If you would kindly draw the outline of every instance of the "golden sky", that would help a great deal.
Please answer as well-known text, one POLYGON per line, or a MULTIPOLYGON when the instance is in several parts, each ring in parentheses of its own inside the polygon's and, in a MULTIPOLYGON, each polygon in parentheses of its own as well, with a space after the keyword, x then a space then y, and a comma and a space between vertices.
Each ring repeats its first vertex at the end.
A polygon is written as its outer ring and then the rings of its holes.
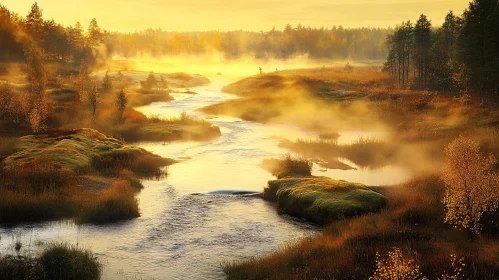
MULTIPOLYGON (((53 19, 65 25, 74 25, 78 20, 86 27, 94 16, 102 28, 113 31, 132 32, 150 27, 176 31, 224 30, 268 30, 274 27, 282 30, 287 23, 295 26, 299 23, 306 26, 317 27, 331 27, 336 24, 345 27, 392 27, 407 19, 415 21, 422 12, 427 15, 434 25, 440 25, 443 21, 445 14, 451 9, 457 14, 461 14, 468 5, 469 0, 314 0, 246 0, 242 1, 234 0, 38 0, 38 4, 43 10, 44 18, 53 19)), ((25 16, 35 0, 1 0, 0 3, 4 5, 11 10, 25 16)))

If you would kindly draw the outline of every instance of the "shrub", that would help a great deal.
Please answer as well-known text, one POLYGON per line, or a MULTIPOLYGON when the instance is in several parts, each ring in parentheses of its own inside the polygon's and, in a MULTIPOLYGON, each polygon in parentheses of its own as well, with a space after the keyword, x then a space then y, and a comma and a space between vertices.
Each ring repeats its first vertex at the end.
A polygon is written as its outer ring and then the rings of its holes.
POLYGON ((477 143, 471 139, 460 136, 447 146, 446 151, 447 166, 442 177, 446 185, 443 201, 446 207, 447 211, 445 220, 452 225, 462 227, 470 230, 476 234, 479 234, 482 228, 481 220, 483 213, 495 211, 499 205, 499 195, 496 190, 499 185, 499 176, 492 171, 497 160, 491 155, 488 157, 483 156, 477 143))
POLYGON ((390 280, 409 279, 413 280, 424 279, 428 279, 423 276, 419 266, 414 259, 409 256, 404 256, 399 248, 394 248, 392 251, 388 252, 388 255, 386 259, 382 259, 378 252, 376 255, 376 269, 373 276, 369 277, 369 280, 390 280))
POLYGON ((54 244, 44 251, 39 258, 44 272, 45 279, 58 280, 95 280, 100 279, 101 275, 102 265, 97 260, 95 256, 89 251, 80 249, 80 248, 63 243, 64 244, 54 244))

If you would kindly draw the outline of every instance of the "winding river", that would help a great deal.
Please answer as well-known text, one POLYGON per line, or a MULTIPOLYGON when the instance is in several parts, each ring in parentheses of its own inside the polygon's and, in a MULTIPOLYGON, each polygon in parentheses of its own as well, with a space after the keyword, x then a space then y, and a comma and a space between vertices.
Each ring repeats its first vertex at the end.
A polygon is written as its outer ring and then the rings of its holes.
MULTIPOLYGON (((146 114, 162 117, 179 116, 183 111, 206 119, 220 127, 223 136, 209 142, 138 143, 141 147, 163 156, 177 159, 182 161, 169 167, 167 179, 156 181, 143 181, 145 187, 138 196, 140 202, 141 218, 109 225, 89 225, 77 226, 70 222, 49 222, 19 225, 12 228, 0 228, 0 253, 5 254, 15 254, 14 243, 20 240, 23 244, 20 254, 36 253, 49 243, 63 241, 90 249, 103 261, 104 267, 103 279, 224 279, 221 263, 255 257, 271 253, 283 247, 288 242, 317 233, 320 229, 313 225, 286 215, 278 215, 274 205, 257 198, 246 196, 219 195, 232 190, 262 191, 267 181, 273 179, 270 174, 257 166, 263 159, 280 156, 288 152, 276 146, 280 139, 315 138, 314 134, 292 126, 253 123, 234 118, 207 116, 197 112, 197 108, 235 98, 220 91, 221 86, 230 82, 219 76, 214 76, 210 85, 193 89, 199 94, 174 94, 175 100, 171 102, 159 102, 138 109, 146 114)), ((410 176, 409 172, 402 168, 391 166, 375 170, 362 169, 345 171, 314 168, 313 174, 375 185, 401 182, 410 176)), ((343 131, 339 141, 345 143, 375 132, 343 131)))

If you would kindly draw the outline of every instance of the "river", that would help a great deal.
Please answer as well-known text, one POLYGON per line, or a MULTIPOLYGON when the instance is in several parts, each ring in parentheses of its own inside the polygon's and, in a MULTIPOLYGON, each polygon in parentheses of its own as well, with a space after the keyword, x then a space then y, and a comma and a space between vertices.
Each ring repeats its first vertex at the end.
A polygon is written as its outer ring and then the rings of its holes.
MULTIPOLYGON (((23 244, 20 254, 34 254, 51 242, 66 242, 90 249, 100 258, 104 265, 103 279, 224 279, 221 263, 256 257, 271 253, 300 238, 318 233, 319 228, 296 218, 278 214, 273 204, 254 197, 212 194, 221 191, 243 190, 260 192, 269 180, 275 178, 257 166, 263 159, 281 156, 288 152, 276 146, 280 139, 315 138, 314 134, 290 125, 260 124, 227 117, 207 116, 196 111, 197 108, 235 98, 220 91, 221 87, 228 82, 223 77, 214 76, 210 85, 192 89, 199 94, 174 94, 175 101, 154 103, 138 109, 147 115, 162 117, 174 117, 184 112, 206 119, 220 127, 223 136, 214 140, 205 142, 137 143, 142 147, 154 153, 182 161, 169 167, 166 179, 155 181, 143 180, 145 188, 138 195, 141 217, 133 220, 106 225, 76 225, 70 221, 23 224, 10 228, 0 228, 0 253, 5 254, 15 254, 14 243, 20 240, 23 244)), ((313 174, 326 176, 373 185, 400 183, 411 175, 407 170, 392 165, 376 170, 362 169, 343 171, 314 167, 313 174)), ((379 132, 345 131, 341 133, 340 142, 347 143, 361 136, 383 135, 379 132)))

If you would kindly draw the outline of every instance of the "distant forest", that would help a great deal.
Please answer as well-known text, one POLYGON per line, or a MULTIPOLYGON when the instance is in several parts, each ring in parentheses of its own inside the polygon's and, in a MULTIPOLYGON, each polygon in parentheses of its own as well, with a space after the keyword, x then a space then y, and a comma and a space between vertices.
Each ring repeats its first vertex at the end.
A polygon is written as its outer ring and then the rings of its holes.
POLYGON ((445 16, 445 21, 441 27, 434 28, 425 15, 421 15, 415 24, 408 21, 401 24, 386 38, 389 51, 384 69, 399 84, 413 88, 430 89, 445 91, 460 91, 467 94, 480 96, 484 99, 493 98, 499 100, 499 0, 473 0, 461 16, 457 16, 451 11, 445 16))
POLYGON ((426 16, 422 15, 415 24, 408 21, 393 29, 371 28, 315 28, 287 25, 282 31, 274 29, 266 32, 231 31, 227 32, 212 31, 202 32, 171 32, 154 29, 131 33, 121 33, 109 32, 100 28, 96 19, 92 19, 87 28, 78 22, 73 26, 64 26, 52 20, 43 19, 43 11, 35 1, 25 17, 11 12, 4 6, 0 5, 0 61, 26 61, 34 51, 40 53, 44 60, 56 60, 92 63, 115 56, 128 58, 146 56, 159 57, 181 55, 200 55, 220 53, 230 60, 246 56, 261 59, 276 58, 285 59, 303 55, 315 59, 386 60, 384 68, 398 84, 415 88, 468 93, 487 98, 499 99, 499 0, 473 0, 461 16, 449 12, 442 26, 434 27, 426 16))
POLYGON ((96 19, 92 20, 86 29, 79 21, 73 26, 64 26, 52 20, 43 19, 43 10, 35 2, 25 17, 11 12, 4 6, 0 5, 0 61, 22 60, 27 45, 35 45, 43 51, 47 60, 70 60, 79 61, 83 59, 90 61, 100 57, 110 57, 114 55, 125 57, 149 56, 156 57, 182 55, 197 55, 221 53, 228 59, 250 56, 258 59, 277 58, 284 59, 304 55, 316 59, 329 59, 380 60, 385 59, 388 52, 385 42, 386 36, 394 31, 390 29, 372 28, 358 28, 352 29, 337 27, 316 29, 299 25, 295 27, 288 25, 282 31, 274 29, 266 32, 231 31, 227 32, 212 31, 202 32, 168 32, 157 28, 133 33, 118 33, 106 31, 100 28, 96 19))

